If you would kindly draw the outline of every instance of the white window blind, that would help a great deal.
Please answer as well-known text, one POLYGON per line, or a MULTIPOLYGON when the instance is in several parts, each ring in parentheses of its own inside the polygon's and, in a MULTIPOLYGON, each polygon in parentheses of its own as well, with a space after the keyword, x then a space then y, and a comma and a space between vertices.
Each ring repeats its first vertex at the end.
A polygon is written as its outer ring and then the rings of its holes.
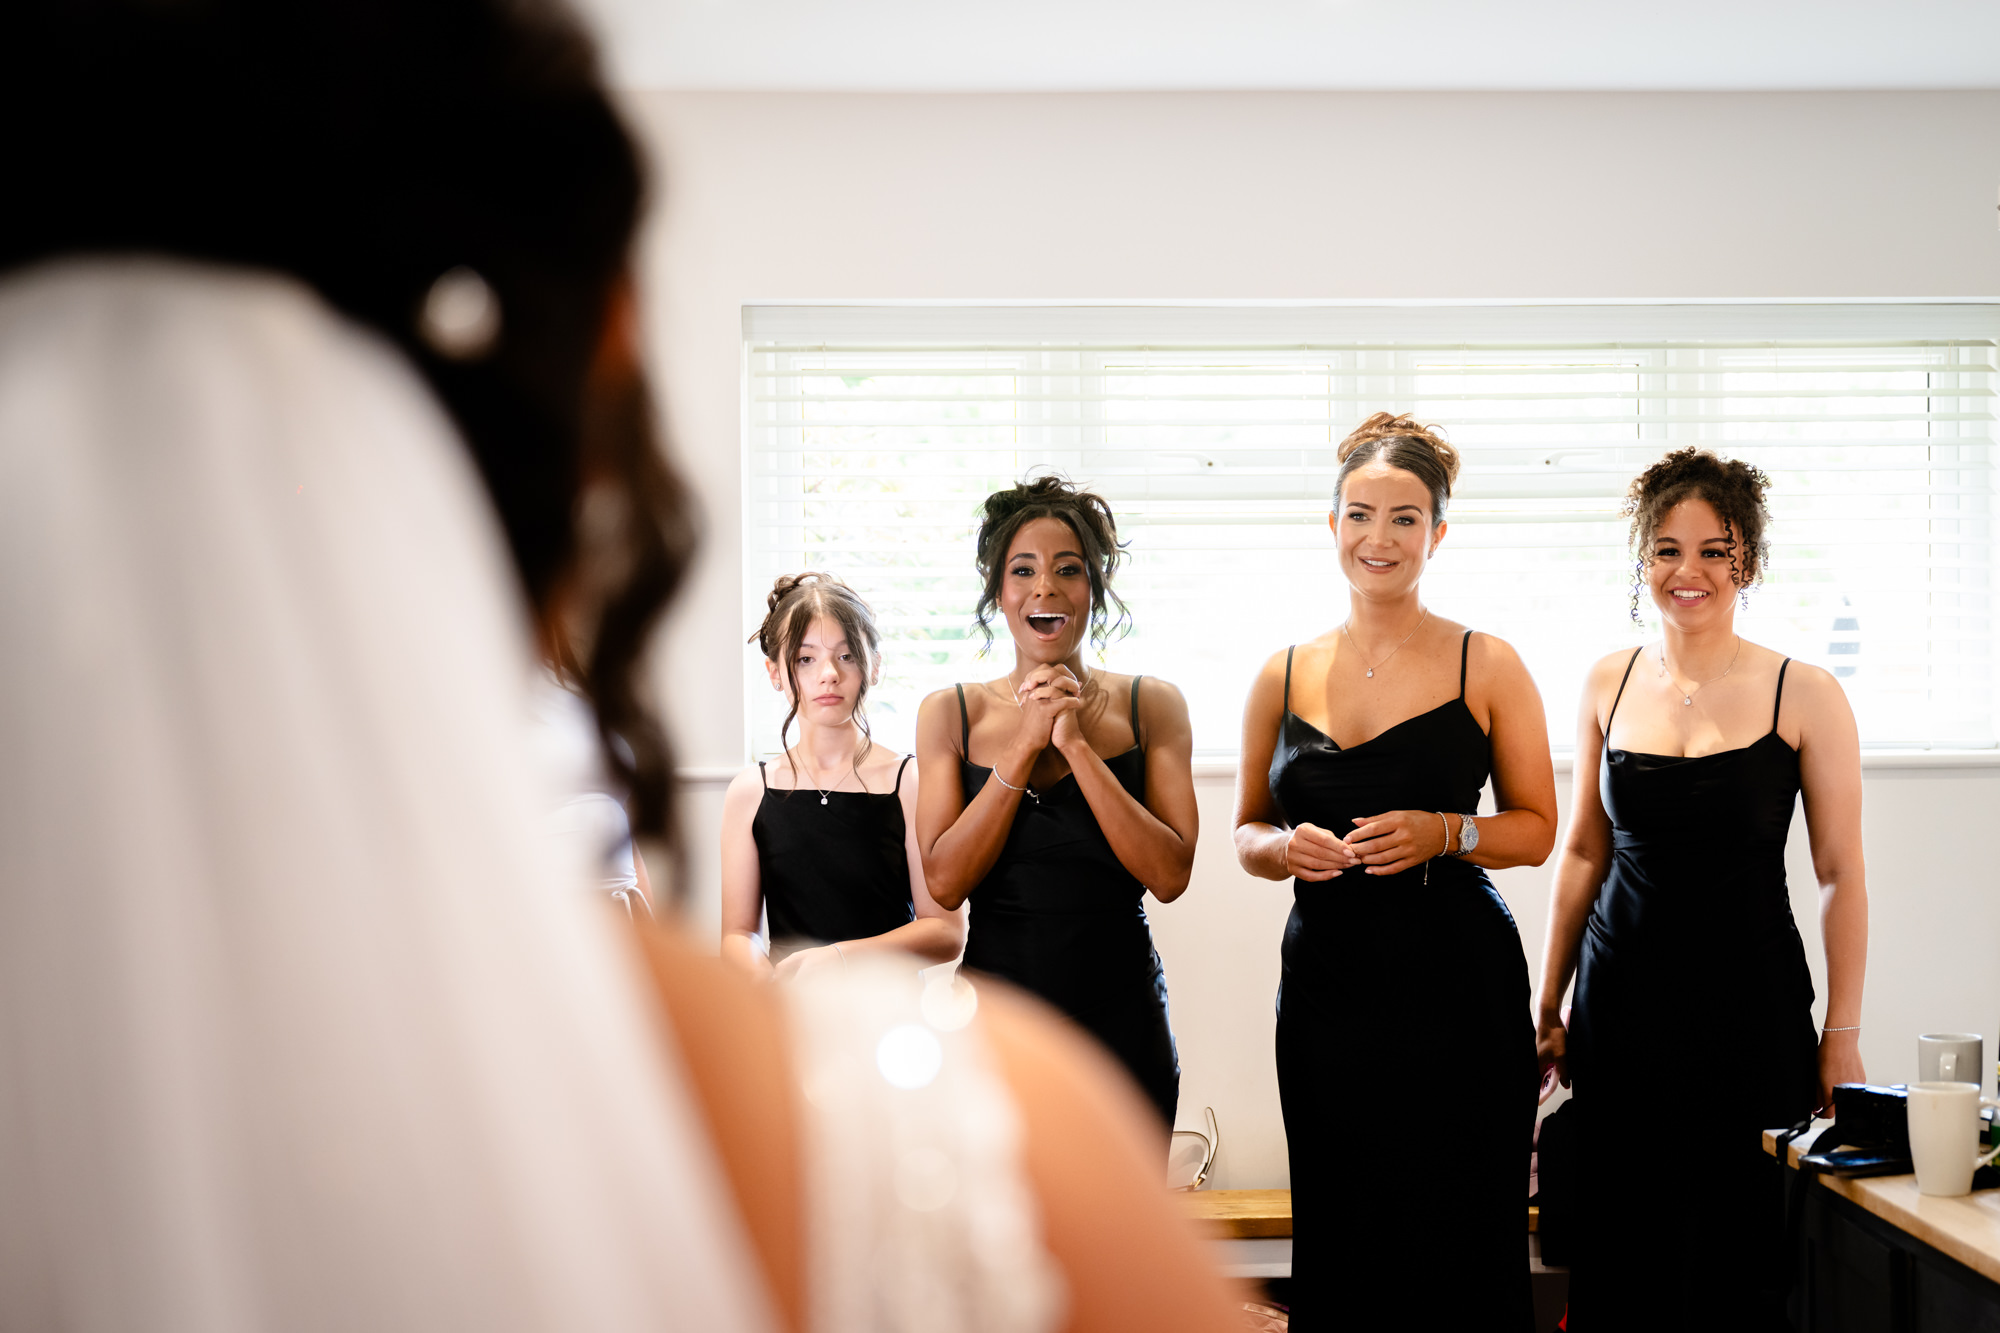
MULTIPOLYGON (((1164 676, 1187 694, 1199 753, 1234 752, 1245 687, 1268 654, 1336 625, 1347 604, 1327 523, 1340 439, 1373 410, 1406 411, 1443 426, 1465 457, 1446 540, 1424 583, 1435 612, 1512 641, 1539 681, 1557 745, 1569 743, 1582 674, 1598 656, 1659 632, 1643 595, 1640 628, 1628 619, 1633 571, 1619 505, 1630 479, 1668 449, 1694 443, 1758 465, 1772 477, 1772 558, 1739 623, 1746 635, 1841 676, 1871 747, 1990 747, 1995 745, 1992 592, 1997 307, 1978 305, 1705 305, 1660 307, 1013 308, 747 308, 746 609, 754 626, 774 576, 811 567, 843 576, 875 606, 887 638, 884 678, 870 705, 879 739, 907 747, 918 702, 929 690, 1004 673, 1013 657, 1003 624, 985 661, 970 616, 980 588, 972 564, 978 505, 989 491, 1056 469, 1109 499, 1132 557, 1116 581, 1136 623, 1104 656, 1112 668, 1164 676)), ((782 710, 750 662, 752 750, 773 749, 782 710)))

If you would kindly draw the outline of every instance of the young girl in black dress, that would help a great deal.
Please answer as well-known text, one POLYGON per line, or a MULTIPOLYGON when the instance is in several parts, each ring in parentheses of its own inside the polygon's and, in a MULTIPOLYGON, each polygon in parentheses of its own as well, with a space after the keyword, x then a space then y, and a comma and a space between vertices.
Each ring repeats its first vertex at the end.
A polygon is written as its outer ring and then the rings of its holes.
POLYGON ((977 612, 982 628, 997 606, 1015 645, 1015 663, 1006 677, 933 693, 919 710, 918 751, 925 773, 919 803, 919 832, 930 889, 941 905, 973 904, 965 966, 1001 976, 1045 998, 1098 1038, 1127 1069, 1170 1130, 1178 1096, 1179 1067, 1168 1018, 1165 979, 1141 902, 1147 889, 1162 903, 1178 897, 1188 884, 1197 830, 1188 713, 1179 691, 1154 677, 1116 675, 1085 664, 1085 639, 1104 640, 1108 606, 1124 609, 1108 586, 1121 555, 1109 505, 1054 476, 989 496, 978 540, 977 565, 986 585, 977 612))
POLYGON ((722 832, 723 954, 755 974, 786 977, 873 950, 900 950, 932 964, 956 957, 963 940, 963 911, 939 907, 928 892, 915 838, 917 776, 913 762, 871 741, 862 707, 868 687, 880 678, 879 637, 870 608, 851 588, 829 575, 810 572, 778 579, 767 599, 767 615, 754 640, 763 651, 772 687, 784 693, 791 707, 780 731, 781 744, 797 718, 802 734, 780 763, 760 763, 735 777, 725 797, 722 832), (768 941, 760 932, 760 917, 768 919, 768 941))
POLYGON ((1524 1330, 1532 1323, 1523 1220, 1538 1085, 1526 963, 1515 922, 1484 870, 1543 862, 1555 842, 1556 799, 1543 707, 1529 672, 1507 643, 1432 616, 1419 600, 1419 578, 1441 542, 1458 455, 1431 427, 1379 412, 1344 440, 1331 525, 1351 603, 1346 623, 1273 656, 1253 684, 1245 713, 1235 837, 1240 865, 1262 879, 1292 879, 1295 902, 1283 939, 1276 1051, 1294 1205, 1292 1328, 1524 1330), (1400 1070, 1408 1063, 1449 1072, 1413 1082, 1400 1070), (1490 774, 1496 813, 1475 816, 1490 774))
POLYGON ((1584 1161, 1617 1164, 1642 1127, 1669 1118, 1676 1156, 1699 1166, 1701 1189, 1634 1190, 1627 1169, 1583 1171, 1570 1301, 1571 1330, 1784 1329, 1781 1198, 1760 1135, 1830 1106, 1833 1084, 1865 1079, 1858 1043, 1867 931, 1858 730, 1841 685, 1830 673, 1742 639, 1733 626, 1738 597, 1762 576, 1766 478, 1750 465, 1691 448, 1669 454, 1634 481, 1628 501, 1639 568, 1633 611, 1643 587, 1662 618, 1662 640, 1600 659, 1586 683, 1578 717, 1572 821, 1553 885, 1538 1014, 1540 1058, 1573 1085, 1584 1161), (1829 992, 1824 1029, 1814 1032, 1812 980, 1790 908, 1784 853, 1794 808, 1802 796, 1820 898, 1829 992), (1573 975, 1577 986, 1567 1025, 1561 1003, 1573 975))

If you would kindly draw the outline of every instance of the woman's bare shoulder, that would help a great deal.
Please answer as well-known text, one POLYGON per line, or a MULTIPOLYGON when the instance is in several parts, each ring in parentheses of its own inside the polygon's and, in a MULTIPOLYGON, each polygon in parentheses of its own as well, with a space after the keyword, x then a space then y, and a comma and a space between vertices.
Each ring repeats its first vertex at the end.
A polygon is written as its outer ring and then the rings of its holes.
POLYGON ((725 791, 724 803, 726 810, 752 803, 761 798, 766 782, 763 772, 756 763, 741 770, 733 777, 725 791))

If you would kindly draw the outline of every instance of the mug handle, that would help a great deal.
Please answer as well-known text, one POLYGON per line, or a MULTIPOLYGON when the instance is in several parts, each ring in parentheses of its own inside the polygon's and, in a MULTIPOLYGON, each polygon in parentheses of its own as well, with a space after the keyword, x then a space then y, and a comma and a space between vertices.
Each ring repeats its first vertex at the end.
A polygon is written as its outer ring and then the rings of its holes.
MULTIPOLYGON (((1992 1164, 1996 1157, 2000 1157, 2000 1144, 1996 1144, 1993 1148, 1975 1158, 1975 1169, 1992 1164)), ((2000 1109, 2000 1099, 1982 1096, 1979 1100, 1980 1106, 2000 1109)))

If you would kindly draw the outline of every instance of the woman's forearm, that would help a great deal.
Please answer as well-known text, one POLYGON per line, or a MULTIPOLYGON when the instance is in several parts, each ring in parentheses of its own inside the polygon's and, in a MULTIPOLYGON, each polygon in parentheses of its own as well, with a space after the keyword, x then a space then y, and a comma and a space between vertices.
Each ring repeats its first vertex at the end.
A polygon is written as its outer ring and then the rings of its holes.
POLYGON ((1824 1026, 1830 1029, 1860 1026, 1868 936, 1868 907, 1864 874, 1858 869, 1837 874, 1821 888, 1821 919, 1828 989, 1828 1003, 1824 1026))
POLYGON ((1594 858, 1572 849, 1565 849, 1552 886, 1540 985, 1536 995, 1537 1011, 1546 1018, 1558 1015, 1578 963, 1582 936, 1604 874, 1604 866, 1594 858))
POLYGON ((1086 746, 1074 746, 1065 753, 1080 790, 1119 862, 1159 898, 1170 898, 1186 887, 1191 871, 1194 846, 1132 796, 1098 756, 1086 746))
POLYGON ((1259 821, 1247 821, 1238 825, 1234 831, 1234 840, 1239 864, 1244 871, 1256 877, 1277 881, 1291 878, 1286 851, 1291 834, 1290 830, 1259 821))
MULTIPOLYGON (((1555 830, 1550 820, 1538 811, 1514 808, 1491 815, 1475 816, 1478 836, 1477 850, 1461 859, 1486 869, 1502 869, 1543 864, 1555 841, 1555 830)), ((1451 816, 1455 847, 1462 839, 1457 816, 1451 816)))
POLYGON ((963 931, 957 917, 920 917, 877 936, 839 942, 843 953, 858 955, 881 952, 903 952, 937 963, 947 962, 957 957, 963 948, 963 931))
POLYGON ((923 855, 924 876, 932 899, 949 912, 960 906, 996 863, 1011 830, 1034 760, 1010 753, 989 774, 988 781, 923 855))

